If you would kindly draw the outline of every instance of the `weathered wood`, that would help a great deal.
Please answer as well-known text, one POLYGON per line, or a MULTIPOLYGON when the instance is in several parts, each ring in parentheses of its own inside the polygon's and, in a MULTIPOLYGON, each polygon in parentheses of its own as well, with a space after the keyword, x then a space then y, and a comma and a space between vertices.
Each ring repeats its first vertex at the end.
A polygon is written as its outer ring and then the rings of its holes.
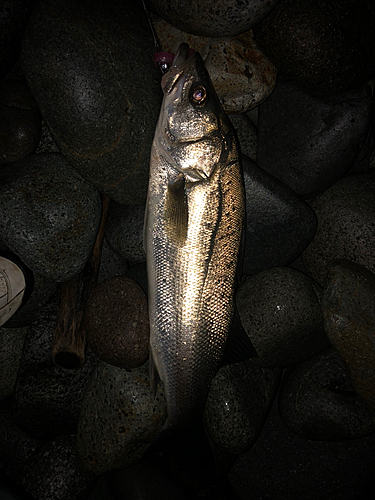
POLYGON ((94 246, 90 258, 81 273, 62 284, 60 302, 58 313, 57 325, 55 331, 52 352, 54 363, 64 368, 73 369, 81 367, 85 359, 86 336, 82 319, 86 303, 97 283, 103 242, 105 225, 108 213, 109 202, 109 198, 104 195, 103 200, 102 217, 94 246))

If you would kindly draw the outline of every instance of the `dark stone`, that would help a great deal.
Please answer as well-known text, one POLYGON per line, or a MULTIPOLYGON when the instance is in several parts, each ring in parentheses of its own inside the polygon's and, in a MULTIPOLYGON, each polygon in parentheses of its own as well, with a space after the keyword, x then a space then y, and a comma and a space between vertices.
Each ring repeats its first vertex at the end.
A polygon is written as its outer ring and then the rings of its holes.
POLYGON ((27 328, 9 328, 2 326, 0 329, 0 401, 12 395, 14 391, 19 367, 26 335, 27 331, 27 328))
POLYGON ((39 142, 41 135, 41 116, 35 101, 30 92, 25 82, 20 78, 15 75, 9 74, 5 79, 0 82, 0 165, 4 165, 10 163, 18 161, 30 154, 35 150, 39 142))
POLYGON ((149 326, 147 297, 141 287, 133 280, 124 276, 118 276, 106 279, 94 289, 86 305, 84 316, 84 321, 88 344, 96 355, 105 362, 124 368, 130 369, 140 366, 148 359, 150 330, 149 326))
POLYGON ((104 237, 102 248, 101 259, 100 263, 98 279, 98 283, 100 283, 106 279, 114 276, 123 275, 127 273, 129 266, 127 262, 123 259, 110 247, 105 238, 104 237))
POLYGON ((4 168, 0 184, 0 237, 9 248, 33 271, 48 279, 55 281, 66 281, 79 273, 83 268, 91 253, 101 218, 101 195, 73 169, 62 155, 56 153, 31 155, 23 160, 4 168))
POLYGON ((180 1, 176 3, 171 0, 148 0, 148 4, 152 10, 180 30, 200 36, 213 37, 227 37, 236 35, 250 29, 263 18, 267 15, 272 8, 277 4, 279 0, 270 0, 266 2, 259 0, 251 0, 244 2, 239 2, 235 0, 224 0, 214 4, 209 0, 188 0, 180 1))
POLYGON ((257 128, 245 112, 240 114, 228 115, 229 120, 232 124, 237 136, 240 147, 241 153, 246 156, 250 158, 251 160, 256 161, 257 147, 257 128))
POLYGON ((39 143, 35 151, 37 153, 55 153, 59 152, 59 150, 51 134, 45 121, 43 120, 42 119, 42 124, 41 135, 39 143))
POLYGON ((273 267, 284 266, 289 264, 301 254, 311 241, 315 235, 317 223, 315 214, 311 207, 286 185, 268 174, 250 159, 243 157, 243 166, 246 197, 246 210, 245 247, 242 265, 244 274, 250 275, 273 267))
POLYGON ((347 259, 362 265, 375 273, 375 255, 374 251, 375 239, 375 171, 370 171, 349 175, 339 181, 312 202, 311 205, 318 217, 318 228, 315 238, 302 254, 302 259, 308 271, 317 282, 324 284, 326 276, 326 266, 330 261, 338 259, 347 259))
POLYGON ((75 431, 85 388, 97 360, 89 350, 86 354, 86 359, 82 369, 70 370, 59 367, 53 363, 52 354, 53 337, 56 329, 58 301, 54 300, 45 307, 45 311, 32 324, 28 331, 21 360, 14 397, 15 418, 20 427, 33 436, 42 439, 49 439, 61 434, 75 431))
MULTIPOLYGON (((290 368, 286 373, 283 380, 283 385, 279 395, 279 411, 285 425, 293 432, 311 440, 341 440, 359 438, 375 432, 375 415, 370 412, 354 391, 347 366, 339 354, 331 348, 328 350, 290 368)), ((352 348, 356 346, 355 341, 352 348)))
POLYGON ((284 0, 261 22, 254 27, 254 36, 260 47, 280 71, 281 75, 296 81, 311 92, 335 93, 353 89, 371 80, 375 74, 375 18, 371 2, 367 0, 317 0, 313 2, 309 0, 284 0))
POLYGON ((369 485, 373 483, 373 465, 375 457, 375 434, 357 439, 342 441, 314 441, 303 438, 288 430, 282 421, 277 410, 277 401, 272 408, 268 419, 255 445, 238 459, 229 476, 233 488, 241 500, 350 500, 363 500, 369 485))
POLYGON ((370 87, 366 85, 354 91, 336 95, 323 97, 309 95, 303 91, 294 83, 279 80, 273 93, 259 108, 257 161, 259 166, 282 181, 304 198, 311 198, 323 191, 344 175, 353 165, 366 139, 371 122, 372 97, 370 87))
POLYGON ((322 298, 322 304, 326 333, 331 343, 337 350, 344 360, 348 368, 354 389, 374 414, 375 410, 375 385, 374 381, 375 349, 374 335, 375 329, 375 275, 367 269, 360 265, 349 261, 341 260, 330 263, 327 270, 327 278, 322 298))
POLYGON ((36 452, 24 466, 21 474, 20 481, 26 491, 39 500, 81 500, 88 497, 95 484, 96 480, 95 475, 85 469, 82 464, 77 453, 75 441, 75 435, 63 435, 58 437, 54 440, 46 443, 43 447, 36 452))
POLYGON ((143 243, 143 231, 144 223, 145 205, 132 206, 119 204, 115 202, 111 202, 108 213, 108 217, 105 229, 105 236, 109 244, 117 254, 127 261, 138 262, 145 262, 146 258, 143 243))
POLYGON ((154 397, 150 384, 148 363, 129 371, 100 361, 87 388, 81 410, 77 433, 77 444, 79 453, 86 468, 98 475, 103 474, 129 466, 137 462, 143 455, 146 450, 159 434, 166 418, 166 406, 164 395, 159 386, 154 397))
POLYGON ((92 0, 41 0, 33 13, 24 36, 21 60, 26 79, 56 143, 63 154, 76 169, 99 190, 106 193, 109 197, 123 204, 140 204, 145 202, 148 182, 150 151, 159 111, 162 94, 158 80, 160 75, 152 64, 154 44, 148 20, 141 2, 134 0, 124 2, 92 0))
POLYGON ((323 326, 323 316, 319 300, 320 290, 316 283, 306 275, 295 269, 284 267, 270 269, 257 274, 247 279, 239 288, 236 297, 236 303, 241 321, 257 352, 258 356, 254 361, 269 367, 287 365, 301 361, 320 351, 329 345, 323 326))

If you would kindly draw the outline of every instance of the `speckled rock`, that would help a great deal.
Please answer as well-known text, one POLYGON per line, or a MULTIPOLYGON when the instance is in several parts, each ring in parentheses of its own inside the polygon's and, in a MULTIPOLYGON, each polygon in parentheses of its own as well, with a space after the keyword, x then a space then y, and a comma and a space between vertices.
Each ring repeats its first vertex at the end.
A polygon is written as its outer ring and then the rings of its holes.
POLYGON ((241 153, 246 156, 250 158, 251 160, 256 161, 257 149, 257 130, 254 124, 251 120, 246 113, 242 113, 238 114, 227 115, 232 124, 234 128, 239 142, 241 153))
POLYGON ((39 143, 35 151, 37 153, 55 153, 59 152, 59 150, 51 134, 45 121, 43 119, 42 122, 41 135, 39 143))
POLYGON ((244 273, 250 275, 273 267, 284 266, 289 264, 297 258, 306 248, 312 240, 316 231, 317 222, 315 214, 309 205, 287 186, 263 170, 254 162, 246 157, 242 157, 246 198, 246 214, 245 247, 242 265, 244 273))
POLYGON ((244 3, 240 3, 233 0, 225 0, 214 5, 208 0, 199 1, 195 0, 185 0, 177 3, 170 0, 149 0, 148 5, 158 14, 177 28, 196 35, 207 37, 224 37, 233 36, 248 30, 262 19, 277 4, 279 0, 271 0, 266 3, 260 0, 251 0, 244 3))
POLYGON ((213 379, 204 412, 204 419, 205 429, 215 449, 224 450, 232 454, 240 454, 248 451, 257 439, 265 421, 274 397, 277 391, 281 378, 281 369, 269 369, 258 366, 251 360, 222 367, 213 379))
POLYGON ((257 352, 258 356, 255 360, 264 366, 281 366, 299 362, 320 351, 329 345, 323 327, 323 316, 319 301, 320 289, 313 280, 301 272, 291 268, 282 267, 270 269, 257 274, 247 279, 238 290, 236 297, 236 302, 241 321, 257 352))
POLYGON ((21 161, 4 168, 0 184, 0 237, 9 248, 33 271, 48 279, 55 281, 66 281, 80 272, 90 256, 101 218, 101 195, 71 167, 61 154, 33 154, 21 161))
POLYGON ((105 237, 109 244, 117 254, 127 261, 138 262, 146 262, 146 256, 143 245, 143 233, 145 205, 131 206, 122 205, 112 201, 109 208, 108 217, 105 229, 105 237))
POLYGON ((77 433, 77 447, 84 464, 87 469, 99 475, 134 464, 140 459, 153 440, 157 437, 166 419, 166 406, 163 393, 158 389, 154 398, 150 384, 148 372, 149 368, 148 363, 130 371, 101 362, 94 373, 86 391, 81 411, 77 433))
POLYGON ((127 274, 126 273, 129 267, 128 263, 117 254, 109 245, 106 239, 104 237, 103 241, 101 257, 98 279, 98 283, 100 283, 106 279, 114 276, 127 274))
POLYGON ((86 354, 86 360, 81 370, 70 370, 61 368, 53 363, 52 354, 52 348, 53 336, 56 328, 58 301, 54 300, 45 307, 45 311, 32 324, 28 331, 21 360, 14 397, 15 418, 20 427, 33 436, 42 439, 48 439, 64 433, 74 432, 76 428, 84 391, 93 369, 97 360, 89 350, 86 354))
POLYGON ((308 0, 284 0, 260 23, 254 29, 255 40, 278 68, 281 74, 298 82, 310 91, 332 93, 351 90, 373 78, 375 73, 375 20, 373 3, 366 0, 319 0, 312 2, 308 0))
POLYGON ((328 266, 326 283, 323 294, 322 301, 326 333, 331 343, 341 355, 348 367, 353 386, 356 391, 372 411, 375 412, 375 389, 374 376, 375 354, 374 336, 375 326, 375 275, 363 266, 348 261, 340 260, 332 263, 328 266))
POLYGON ((30 92, 25 82, 20 78, 13 74, 8 74, 7 77, 0 82, 0 165, 2 165, 18 161, 34 151, 38 145, 41 135, 41 116, 35 101, 30 92))
POLYGON ((233 488, 241 500, 318 500, 361 500, 366 498, 364 494, 373 480, 373 465, 375 457, 375 434, 357 439, 342 441, 314 441, 303 438, 288 430, 282 421, 277 410, 277 402, 275 402, 260 436, 252 448, 238 459, 229 476, 233 488))
POLYGON ((283 380, 283 385, 279 395, 279 411, 285 425, 293 432, 311 440, 342 440, 362 437, 375 432, 375 415, 371 413, 357 395, 353 388, 348 369, 340 355, 334 349, 330 348, 322 353, 314 356, 306 361, 289 368, 283 380))
POLYGON ((125 3, 115 1, 85 0, 78 3, 74 0, 41 0, 33 13, 24 36, 21 60, 26 79, 57 145, 62 153, 77 170, 98 189, 122 204, 140 204, 146 201, 150 152, 161 101, 160 75, 152 64, 154 45, 152 35, 142 3, 136 0, 129 0, 125 3))
POLYGON ((275 68, 257 47, 254 42, 251 30, 237 37, 224 39, 200 37, 181 32, 160 18, 154 20, 154 26, 163 51, 175 54, 180 43, 185 41, 193 49, 201 54, 223 108, 228 113, 241 113, 255 107, 269 96, 275 86, 277 73, 275 68))
POLYGON ((75 435, 62 435, 52 441, 48 442, 32 456, 24 466, 21 474, 20 481, 25 490, 35 498, 39 500, 81 500, 87 497, 94 486, 96 479, 95 475, 84 468, 77 453, 75 439, 75 435))
POLYGON ((4 326, 0 328, 0 401, 12 395, 14 390, 21 358, 27 330, 27 328, 8 328, 4 326))
POLYGON ((374 251, 375 237, 375 172, 373 170, 346 176, 310 203, 318 218, 318 228, 315 238, 302 254, 302 259, 308 271, 317 282, 324 284, 326 276, 326 265, 331 261, 337 259, 346 259, 359 263, 375 273, 375 255, 374 251))
POLYGON ((133 279, 123 276, 108 278, 94 289, 87 303, 84 314, 85 330, 89 346, 98 357, 107 363, 129 369, 139 367, 148 359, 149 349, 149 339, 150 333, 149 326, 147 297, 141 287, 133 279))
POLYGON ((341 178, 353 165, 360 152, 368 133, 371 121, 372 98, 370 86, 366 85, 354 91, 324 97, 312 96, 303 91, 294 83, 279 80, 273 93, 259 108, 257 161, 259 166, 282 181, 304 198, 312 198, 341 178))

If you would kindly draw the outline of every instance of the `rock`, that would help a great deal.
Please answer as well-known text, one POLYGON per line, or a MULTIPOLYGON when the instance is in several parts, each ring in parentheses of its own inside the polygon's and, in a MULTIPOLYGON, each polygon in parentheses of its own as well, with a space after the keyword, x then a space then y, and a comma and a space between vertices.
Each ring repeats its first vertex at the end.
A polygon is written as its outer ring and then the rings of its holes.
POLYGON ((278 5, 265 19, 254 27, 255 39, 263 51, 273 62, 280 71, 281 75, 296 81, 309 91, 328 93, 344 92, 366 83, 375 76, 375 19, 372 3, 366 0, 318 0, 314 2, 303 0, 296 2, 292 0, 285 0, 278 5))
POLYGON ((242 157, 246 198, 246 226, 244 234, 245 240, 245 246, 243 260, 243 273, 250 275, 274 267, 284 266, 289 264, 297 258, 306 248, 312 240, 316 232, 317 222, 315 214, 309 205, 287 186, 263 170, 255 163, 246 157, 242 157))
POLYGON ((28 331, 21 360, 14 398, 15 418, 18 425, 32 436, 41 439, 51 439, 60 434, 74 432, 76 428, 84 391, 97 359, 88 351, 82 369, 72 370, 61 368, 53 363, 52 354, 53 335, 56 329, 58 303, 56 299, 46 306, 45 311, 32 324, 28 331))
POLYGON ((277 402, 275 402, 261 434, 253 447, 239 458, 230 473, 229 478, 233 488, 241 500, 302 500, 360 500, 366 498, 364 494, 373 480, 373 464, 375 457, 375 435, 344 441, 314 441, 302 438, 288 430, 283 423, 277 411, 277 402))
POLYGON ((126 261, 139 262, 146 262, 146 256, 143 245, 143 231, 144 223, 145 205, 131 206, 121 205, 115 202, 111 202, 109 209, 107 222, 105 229, 105 236, 107 241, 114 251, 126 261))
POLYGON ((254 124, 248 116, 244 113, 239 113, 241 114, 227 115, 232 124, 234 128, 239 142, 240 148, 242 155, 249 157, 252 161, 256 161, 257 147, 257 130, 254 124))
POLYGON ((310 203, 318 218, 318 228, 314 239, 302 254, 302 259, 308 271, 316 281, 323 285, 326 277, 326 266, 331 260, 342 259, 350 260, 366 267, 371 271, 375 273, 375 256, 373 251, 375 242, 375 172, 372 170, 347 176, 339 181, 310 203))
POLYGON ((375 432, 375 417, 366 407, 354 391, 347 366, 339 354, 330 347, 329 349, 315 356, 288 369, 283 380, 283 385, 279 395, 279 412, 284 423, 292 432, 311 440, 342 440, 359 438, 375 432))
POLYGON ((126 273, 129 267, 127 262, 123 259, 110 247, 105 238, 104 237, 103 242, 102 251, 98 279, 98 283, 100 283, 106 279, 114 276, 127 274, 126 273))
POLYGON ((104 281, 94 289, 86 305, 84 316, 84 321, 88 344, 96 355, 107 363, 124 368, 131 369, 141 366, 148 359, 149 351, 149 341, 150 331, 149 326, 147 297, 141 287, 133 280, 124 276, 115 276, 104 281))
POLYGON ((196 36, 180 31, 161 19, 155 18, 153 24, 163 51, 175 54, 180 43, 185 41, 193 49, 201 54, 223 108, 228 113, 243 113, 255 107, 269 96, 275 86, 277 73, 274 67, 255 44, 251 30, 235 38, 207 38, 203 36, 196 36))
POLYGON ((20 481, 25 490, 35 498, 42 500, 80 500, 87 497, 94 486, 96 481, 95 475, 86 470, 83 466, 77 453, 75 439, 75 435, 63 435, 58 437, 54 440, 46 443, 41 449, 37 451, 25 465, 21 474, 20 481))
POLYGON ((82 460, 86 468, 98 475, 103 474, 129 466, 137 462, 158 435, 166 418, 166 406, 163 393, 158 389, 154 398, 149 379, 148 370, 148 363, 130 371, 101 362, 95 371, 85 393, 85 397, 82 405, 77 434, 77 447, 82 460))
POLYGON ((274 92, 259 108, 257 161, 259 166, 282 181, 304 198, 312 198, 330 186, 344 175, 353 165, 364 143, 370 127, 372 102, 371 90, 368 84, 354 91, 323 97, 309 95, 292 82, 279 81, 274 92))
POLYGON ((231 454, 240 454, 248 451, 257 439, 265 421, 269 410, 278 388, 281 378, 281 370, 263 368, 255 364, 252 360, 225 366, 221 368, 213 380, 205 407, 204 416, 205 431, 209 437, 213 447, 217 454, 224 451, 231 454))
POLYGON ((99 477, 97 482, 89 497, 88 496, 88 500, 117 500, 119 499, 114 499, 108 487, 106 479, 102 476, 100 477, 99 477))
POLYGON ((14 390, 21 358, 27 330, 27 328, 8 328, 4 326, 0 328, 0 401, 12 395, 14 390))
POLYGON ((59 150, 51 134, 45 121, 43 120, 42 119, 42 124, 41 135, 39 143, 35 151, 37 153, 55 153, 59 152, 59 150))
POLYGON ((233 0, 226 0, 214 5, 208 0, 199 1, 195 0, 191 1, 187 0, 177 3, 170 0, 150 0, 148 4, 152 10, 177 28, 186 32, 205 37, 224 37, 233 36, 248 30, 266 16, 271 9, 277 4, 279 0, 271 0, 266 3, 259 0, 251 0, 244 3, 240 3, 233 0))
POLYGON ((261 272, 247 279, 238 290, 236 297, 236 302, 240 318, 243 326, 250 338, 259 356, 253 360, 264 366, 272 367, 287 365, 301 361, 322 350, 329 345, 323 327, 323 316, 319 301, 320 290, 314 281, 306 275, 292 268, 280 267, 261 272))
POLYGON ((4 165, 10 163, 20 160, 33 152, 36 148, 39 142, 41 134, 41 116, 35 101, 30 92, 25 82, 20 78, 13 74, 8 74, 8 76, 0 82, 0 165, 4 165))
POLYGON ((45 120, 60 151, 81 174, 100 191, 122 204, 140 204, 145 202, 148 182, 150 151, 159 111, 162 94, 159 83, 160 75, 152 64, 154 44, 148 20, 141 2, 130 0, 125 4, 114 1, 85 0, 78 3, 73 0, 41 0, 34 11, 24 36, 21 60, 26 79, 45 120))
POLYGON ((79 273, 83 268, 91 253, 101 218, 101 203, 100 194, 73 169, 61 154, 34 154, 4 169, 0 185, 0 237, 9 248, 33 271, 48 279, 55 281, 66 281, 79 273))
POLYGON ((363 266, 344 260, 331 262, 327 270, 327 278, 322 299, 322 305, 324 316, 325 330, 330 341, 340 354, 348 367, 353 387, 373 413, 375 409, 375 391, 374 376, 375 350, 374 338, 375 322, 375 275, 363 266))

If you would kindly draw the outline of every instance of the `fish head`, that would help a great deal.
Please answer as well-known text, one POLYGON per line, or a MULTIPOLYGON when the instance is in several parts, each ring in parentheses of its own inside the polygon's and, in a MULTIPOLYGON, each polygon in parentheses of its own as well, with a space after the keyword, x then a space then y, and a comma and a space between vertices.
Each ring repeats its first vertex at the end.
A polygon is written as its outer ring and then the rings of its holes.
POLYGON ((155 140, 161 153, 176 171, 183 174, 187 181, 194 182, 210 177, 218 163, 225 161, 232 144, 232 136, 230 123, 223 110, 203 60, 198 52, 193 52, 190 56, 189 46, 185 43, 180 45, 169 71, 162 77, 162 87, 164 96, 155 136, 155 140))

